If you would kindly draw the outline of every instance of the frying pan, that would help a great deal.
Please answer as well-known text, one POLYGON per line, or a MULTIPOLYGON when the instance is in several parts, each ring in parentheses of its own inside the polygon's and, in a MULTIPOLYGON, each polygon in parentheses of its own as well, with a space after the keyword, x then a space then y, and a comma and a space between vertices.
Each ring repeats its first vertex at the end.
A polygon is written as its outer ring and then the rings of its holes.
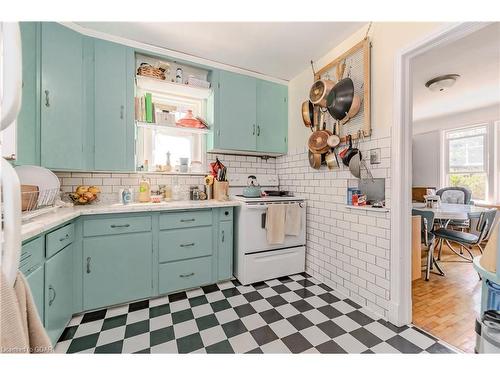
POLYGON ((349 169, 352 175, 357 178, 360 178, 361 174, 360 168, 361 164, 361 158, 362 156, 360 152, 358 152, 352 156, 349 162, 349 169))
POLYGON ((322 161, 321 154, 311 152, 310 150, 308 155, 309 159, 309 163, 312 168, 316 169, 320 169, 321 163, 322 161))
POLYGON ((353 147, 352 144, 352 136, 348 134, 347 138, 349 145, 350 146, 346 149, 348 150, 343 150, 340 155, 341 155, 342 161, 345 166, 349 167, 350 160, 351 160, 353 156, 359 153, 360 153, 360 151, 357 147, 353 147))
POLYGON ((327 143, 330 148, 334 148, 338 146, 339 145, 341 141, 339 136, 336 133, 336 128, 337 124, 334 124, 333 127, 333 131, 332 135, 329 136, 327 140, 327 143))
POLYGON ((327 130, 317 130, 310 135, 308 142, 308 146, 310 151, 314 153, 318 153, 321 154, 327 152, 330 148, 327 142, 328 137, 332 134, 327 130))
POLYGON ((327 98, 329 94, 335 85, 334 81, 326 79, 321 79, 314 82, 310 90, 309 96, 310 100, 313 104, 318 105, 322 107, 327 107, 327 98))
POLYGON ((361 99, 358 95, 354 95, 352 103, 350 108, 345 118, 341 121, 342 125, 346 123, 352 118, 357 115, 361 107, 361 99))
POLYGON ((354 95, 354 86, 353 82, 351 78, 344 78, 339 81, 333 88, 329 93, 327 97, 327 107, 328 111, 333 118, 337 120, 341 120, 345 118, 349 111, 350 110, 354 95))
POLYGON ((310 100, 307 100, 302 103, 302 118, 305 126, 308 127, 312 127, 314 123, 314 106, 311 102, 310 100))

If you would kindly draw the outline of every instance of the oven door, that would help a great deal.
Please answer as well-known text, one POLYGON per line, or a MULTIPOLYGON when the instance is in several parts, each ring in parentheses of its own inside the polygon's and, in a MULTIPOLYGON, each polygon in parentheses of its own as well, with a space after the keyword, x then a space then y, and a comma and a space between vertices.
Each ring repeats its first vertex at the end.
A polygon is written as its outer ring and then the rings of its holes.
POLYGON ((250 203, 244 204, 237 209, 237 248, 239 252, 245 254, 274 249, 278 249, 305 245, 306 233, 306 203, 302 202, 290 201, 291 202, 267 203, 250 203), (295 236, 286 235, 283 244, 269 245, 267 241, 267 233, 265 228, 266 214, 268 206, 272 204, 290 204, 292 203, 300 203, 301 207, 301 229, 299 235, 295 236))

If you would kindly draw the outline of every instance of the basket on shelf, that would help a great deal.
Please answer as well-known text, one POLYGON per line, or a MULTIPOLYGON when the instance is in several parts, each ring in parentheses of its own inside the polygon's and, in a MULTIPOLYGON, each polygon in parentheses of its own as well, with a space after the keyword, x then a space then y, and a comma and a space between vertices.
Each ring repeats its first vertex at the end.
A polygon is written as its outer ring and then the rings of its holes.
POLYGON ((156 68, 148 64, 144 63, 137 69, 137 74, 141 76, 145 76, 161 80, 165 80, 166 78, 165 74, 165 70, 160 68, 156 68))

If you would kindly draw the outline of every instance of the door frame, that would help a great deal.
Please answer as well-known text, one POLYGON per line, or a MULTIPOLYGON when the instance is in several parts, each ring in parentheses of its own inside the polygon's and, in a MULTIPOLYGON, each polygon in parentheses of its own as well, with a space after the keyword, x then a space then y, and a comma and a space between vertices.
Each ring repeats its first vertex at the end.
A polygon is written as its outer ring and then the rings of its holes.
POLYGON ((441 47, 460 39, 491 24, 478 22, 462 22, 444 25, 423 38, 400 50, 395 54, 394 69, 394 91, 393 104, 394 110, 391 143, 392 196, 391 201, 397 203, 392 205, 391 214, 391 258, 390 262, 391 272, 390 295, 388 310, 388 320, 399 327, 412 322, 411 270, 411 219, 412 147, 412 114, 413 110, 412 101, 412 59, 432 49, 441 47))

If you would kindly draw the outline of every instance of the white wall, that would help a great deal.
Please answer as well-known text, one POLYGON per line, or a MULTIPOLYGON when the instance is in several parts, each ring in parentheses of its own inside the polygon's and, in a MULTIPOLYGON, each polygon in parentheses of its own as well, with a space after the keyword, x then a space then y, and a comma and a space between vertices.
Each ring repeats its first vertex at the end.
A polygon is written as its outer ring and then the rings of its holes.
MULTIPOLYGON (((303 126, 301 115, 301 103, 307 98, 313 79, 310 67, 305 64, 304 71, 289 82, 289 155, 278 158, 276 168, 282 187, 308 199, 307 224, 306 271, 378 315, 387 317, 390 294, 391 271, 390 266, 391 250, 390 246, 391 232, 390 213, 353 210, 345 207, 347 185, 352 176, 345 168, 332 172, 323 167, 319 170, 311 169, 308 164, 306 142, 311 131, 303 126)), ((371 166, 374 177, 385 178, 387 207, 391 207, 391 128, 393 120, 394 64, 396 52, 417 40, 425 37, 443 24, 429 23, 374 23, 371 30, 372 56, 372 137, 359 145, 362 150, 381 148, 382 163, 371 166)), ((364 38, 366 27, 353 34, 338 46, 316 62, 315 67, 319 69, 364 38)))
MULTIPOLYGON (((409 22, 405 23, 377 22, 372 25, 370 33, 372 43, 371 60, 372 65, 371 70, 372 83, 371 102, 373 138, 382 138, 390 135, 390 129, 393 118, 394 62, 396 52, 410 44, 414 41, 425 36, 443 24, 437 23, 423 23, 409 22)), ((311 68, 304 62, 304 71, 289 82, 289 149, 302 148, 310 131, 303 126, 301 114, 301 103, 308 98, 309 90, 313 80, 311 68)), ((321 68, 365 37, 366 27, 363 28, 354 33, 324 56, 314 63, 317 70, 321 68)))
POLYGON ((412 157, 413 167, 412 171, 413 175, 412 186, 424 187, 440 187, 440 150, 441 146, 439 129, 435 131, 419 134, 413 136, 413 144, 412 157))
POLYGON ((453 114, 413 122, 413 134, 419 134, 438 130, 442 130, 456 128, 471 125, 483 123, 500 120, 500 104, 496 104, 490 106, 453 114))

